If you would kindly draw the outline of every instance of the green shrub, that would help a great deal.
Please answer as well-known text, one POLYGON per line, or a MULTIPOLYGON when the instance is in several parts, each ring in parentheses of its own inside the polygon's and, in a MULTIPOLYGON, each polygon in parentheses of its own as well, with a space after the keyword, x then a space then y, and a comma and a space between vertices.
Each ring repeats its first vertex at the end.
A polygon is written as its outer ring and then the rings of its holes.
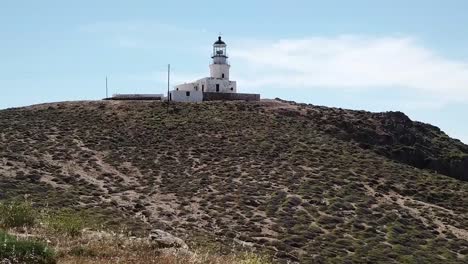
POLYGON ((46 245, 42 243, 37 241, 27 240, 20 240, 13 236, 12 236, 1 230, 0 231, 0 260, 8 262, 5 263, 32 263, 45 264, 56 263, 53 251, 49 249, 46 245))
POLYGON ((260 255, 254 254, 256 253, 248 252, 250 253, 245 253, 240 256, 239 261, 240 264, 268 264, 272 262, 266 256, 260 255))
POLYGON ((0 225, 6 228, 19 227, 31 227, 35 225, 37 213, 32 207, 31 203, 27 202, 7 202, 3 203, 0 203, 0 225))
POLYGON ((84 218, 81 214, 75 212, 64 210, 65 211, 54 212, 50 212, 43 217, 46 227, 56 232, 64 234, 69 236, 74 237, 81 235, 82 230, 86 227, 86 222, 84 218))

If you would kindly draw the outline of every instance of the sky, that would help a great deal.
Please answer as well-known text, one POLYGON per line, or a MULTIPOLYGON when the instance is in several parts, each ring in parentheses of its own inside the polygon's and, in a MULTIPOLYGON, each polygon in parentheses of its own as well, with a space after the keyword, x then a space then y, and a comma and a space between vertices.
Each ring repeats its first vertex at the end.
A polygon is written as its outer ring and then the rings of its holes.
POLYGON ((374 111, 402 111, 412 119, 438 126, 451 136, 468 144, 468 15, 468 1, 457 0, 400 0, 386 1, 364 0, 342 1, 289 0, 183 1, 135 0, 131 1, 109 0, 52 1, 0 0, 0 109, 49 102, 79 100, 96 100, 105 97, 105 80, 108 75, 109 93, 165 93, 167 86, 167 64, 171 64, 171 86, 208 76, 212 45, 220 33, 227 44, 231 70, 231 80, 238 80, 238 92, 260 93, 263 98, 278 98, 317 105, 374 111))

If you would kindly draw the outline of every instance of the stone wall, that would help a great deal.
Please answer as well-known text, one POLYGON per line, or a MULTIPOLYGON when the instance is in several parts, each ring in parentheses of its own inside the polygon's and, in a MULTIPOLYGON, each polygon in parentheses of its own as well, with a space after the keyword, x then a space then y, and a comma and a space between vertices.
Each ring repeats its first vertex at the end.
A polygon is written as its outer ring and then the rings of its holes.
POLYGON ((220 101, 224 100, 229 101, 239 100, 248 101, 259 101, 260 99, 260 94, 256 94, 236 93, 224 93, 208 92, 204 92, 203 95, 203 101, 220 101))

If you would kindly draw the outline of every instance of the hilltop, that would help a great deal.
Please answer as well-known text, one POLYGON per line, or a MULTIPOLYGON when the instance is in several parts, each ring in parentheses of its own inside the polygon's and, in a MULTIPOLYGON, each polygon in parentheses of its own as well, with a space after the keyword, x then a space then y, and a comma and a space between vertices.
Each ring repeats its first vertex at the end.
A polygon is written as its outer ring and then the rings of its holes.
POLYGON ((219 250, 228 251, 233 244, 268 252, 281 262, 288 260, 304 263, 403 262, 437 262, 464 263, 468 249, 468 146, 448 136, 436 127, 411 120, 401 112, 374 113, 316 106, 278 100, 267 100, 259 102, 208 102, 196 104, 145 102, 103 101, 54 103, 0 111, 0 199, 17 199, 26 195, 35 205, 87 211, 110 226, 123 226, 136 235, 145 236, 152 229, 162 229, 182 237, 190 245, 212 242, 225 246, 219 250))

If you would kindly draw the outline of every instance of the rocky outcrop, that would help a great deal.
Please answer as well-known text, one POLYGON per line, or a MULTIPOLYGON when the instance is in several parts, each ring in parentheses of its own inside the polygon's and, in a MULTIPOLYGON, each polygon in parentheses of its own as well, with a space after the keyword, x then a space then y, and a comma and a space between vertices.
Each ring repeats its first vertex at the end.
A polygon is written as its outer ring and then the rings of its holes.
POLYGON ((408 116, 401 112, 393 112, 375 113, 364 111, 357 111, 338 108, 331 108, 297 103, 276 99, 279 101, 297 107, 280 109, 276 112, 283 116, 305 117, 314 126, 328 134, 347 141, 355 141, 362 148, 372 150, 379 154, 395 160, 421 169, 425 169, 466 181, 468 180, 468 146, 456 139, 452 139, 437 127, 429 124, 413 121, 408 116))
POLYGON ((150 240, 159 248, 171 248, 184 249, 188 249, 187 245, 182 239, 162 230, 157 229, 153 229, 155 230, 152 230, 149 236, 150 240))

